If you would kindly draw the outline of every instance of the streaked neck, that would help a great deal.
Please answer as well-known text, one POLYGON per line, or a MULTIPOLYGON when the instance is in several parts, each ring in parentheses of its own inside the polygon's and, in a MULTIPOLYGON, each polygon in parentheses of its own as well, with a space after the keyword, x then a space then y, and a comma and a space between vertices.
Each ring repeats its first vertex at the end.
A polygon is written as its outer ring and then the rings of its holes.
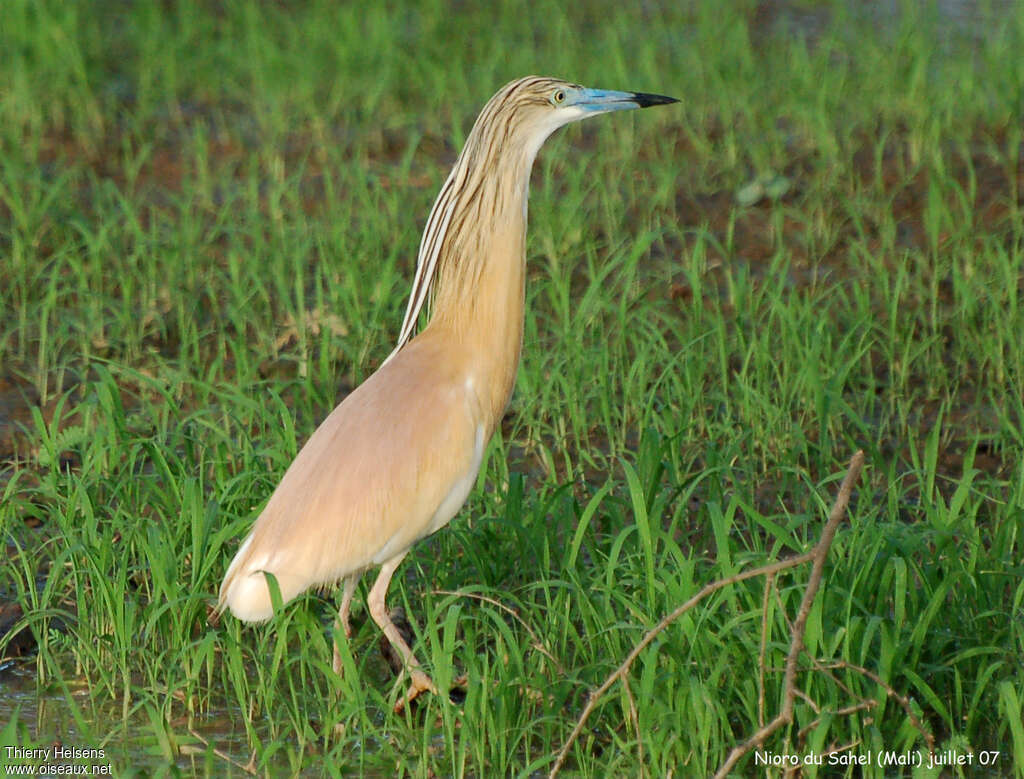
POLYGON ((467 364, 487 388, 489 415, 500 418, 513 389, 522 342, 524 307, 526 212, 530 171, 534 156, 528 148, 503 149, 498 157, 482 160, 490 169, 475 169, 473 164, 464 171, 455 170, 457 178, 462 178, 463 196, 452 214, 439 263, 432 314, 428 328, 441 328, 463 354, 467 364))

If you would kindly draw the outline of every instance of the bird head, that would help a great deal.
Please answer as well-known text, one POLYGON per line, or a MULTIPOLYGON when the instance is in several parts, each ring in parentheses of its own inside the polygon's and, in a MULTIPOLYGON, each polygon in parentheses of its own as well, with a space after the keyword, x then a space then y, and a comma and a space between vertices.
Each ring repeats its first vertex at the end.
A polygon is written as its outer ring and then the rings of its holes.
POLYGON ((620 91, 591 88, 552 78, 528 76, 509 83, 498 92, 483 110, 478 121, 506 128, 503 137, 517 137, 525 141, 531 159, 550 134, 563 125, 608 112, 634 109, 679 102, 675 98, 649 93, 620 91))

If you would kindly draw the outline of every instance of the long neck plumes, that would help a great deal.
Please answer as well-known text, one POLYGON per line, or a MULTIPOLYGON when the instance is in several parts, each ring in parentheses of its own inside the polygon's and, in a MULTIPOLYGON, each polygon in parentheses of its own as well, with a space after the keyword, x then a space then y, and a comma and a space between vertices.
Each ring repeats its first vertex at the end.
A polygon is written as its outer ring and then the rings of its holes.
MULTIPOLYGON (((482 298, 499 278, 507 277, 509 271, 521 271, 524 262, 529 174, 532 161, 521 147, 483 146, 472 148, 468 144, 454 171, 451 193, 445 192, 439 200, 451 201, 451 211, 439 258, 433 293, 431 322, 441 319, 454 324, 468 313, 489 301, 482 298)), ((511 283, 518 274, 512 272, 512 278, 504 278, 511 283)))
MULTIPOLYGON (((433 316, 444 316, 473 305, 472 294, 498 240, 523 244, 525 240, 527 190, 531 166, 545 135, 523 134, 508 99, 514 84, 508 85, 491 99, 478 117, 462 151, 436 200, 426 224, 417 259, 416 275, 395 353, 413 336, 419 315, 428 299, 433 299, 433 316)), ((507 250, 518 247, 521 263, 523 247, 503 246, 507 250)))
POLYGON ((496 401, 503 407, 514 381, 522 335, 524 297, 526 212, 530 171, 537 151, 547 134, 525 132, 501 91, 483 108, 453 169, 440 192, 429 217, 420 248, 413 288, 395 355, 412 336, 419 313, 429 297, 432 301, 429 328, 445 328, 447 336, 479 357, 482 369, 490 363, 497 376, 489 377, 496 386, 496 401))

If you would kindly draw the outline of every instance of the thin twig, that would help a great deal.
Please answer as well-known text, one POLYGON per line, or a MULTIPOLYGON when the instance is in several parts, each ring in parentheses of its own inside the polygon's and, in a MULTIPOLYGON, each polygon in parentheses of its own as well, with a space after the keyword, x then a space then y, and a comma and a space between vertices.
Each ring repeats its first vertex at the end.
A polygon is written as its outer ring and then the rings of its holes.
MULTIPOLYGON (((667 627, 709 595, 725 587, 759 576, 771 576, 782 571, 814 560, 814 565, 797 622, 800 627, 799 642, 795 636, 790 650, 791 659, 787 664, 787 685, 789 704, 789 716, 791 716, 793 691, 795 684, 796 658, 802 648, 803 629, 810 609, 810 600, 820 583, 824 559, 848 503, 852 488, 862 469, 864 458, 863 451, 858 451, 853 458, 819 543, 811 551, 774 563, 738 573, 707 584, 695 595, 668 614, 653 628, 647 632, 616 670, 591 694, 573 730, 561 749, 549 774, 549 779, 557 775, 569 752, 601 698, 616 681, 624 678, 637 657, 667 627)), ((773 732, 785 722, 781 713, 771 724, 760 729, 750 741, 734 750, 722 775, 756 742, 773 732)))
POLYGON ((836 675, 832 673, 832 669, 824 665, 816 659, 812 658, 813 669, 826 675, 842 692, 851 697, 863 698, 857 694, 836 675))
POLYGON ((762 727, 746 741, 733 749, 715 776, 725 777, 745 754, 777 730, 792 721, 793 711, 796 694, 796 679, 798 659, 803 649, 806 624, 813 602, 820 585, 828 552, 847 507, 853 487, 859 477, 864 461, 864 452, 859 450, 853 457, 819 541, 810 554, 813 561, 810 577, 794 624, 790 648, 786 664, 783 688, 784 693, 782 709, 777 717, 768 725, 762 727))
MULTIPOLYGON (((251 759, 249 765, 242 764, 233 759, 230 755, 215 747, 211 747, 214 755, 242 771, 254 776, 258 774, 252 765, 253 761, 251 759)), ((211 748, 210 742, 193 729, 189 727, 189 733, 203 744, 206 748, 211 748)))
POLYGON ((888 696, 894 698, 902 708, 913 726, 921 733, 925 740, 930 753, 934 753, 935 743, 934 737, 926 728, 913 712, 909 699, 899 693, 890 685, 883 680, 875 673, 866 668, 842 660, 838 660, 823 666, 827 668, 840 669, 848 669, 859 673, 867 677, 880 686, 884 688, 888 696))
POLYGON ((796 696, 805 701, 811 708, 815 714, 821 714, 821 707, 804 691, 798 687, 794 691, 796 696))
POLYGON ((519 614, 516 610, 491 597, 475 593, 468 592, 441 590, 433 590, 432 594, 476 599, 493 605, 509 614, 522 625, 531 637, 533 647, 552 662, 555 668, 560 674, 564 674, 564 669, 535 633, 530 626, 519 614))
POLYGON ((615 682, 625 676, 638 655, 669 625, 692 608, 709 595, 727 586, 763 575, 772 574, 808 562, 811 558, 811 553, 805 553, 786 560, 735 574, 731 576, 708 584, 695 595, 662 619, 655 627, 648 631, 620 665, 598 688, 591 693, 574 729, 563 746, 548 778, 553 779, 560 769, 570 748, 583 729, 587 720, 600 699, 615 682))
MULTIPOLYGON (((864 699, 856 704, 844 707, 831 712, 832 717, 848 716, 863 710, 869 710, 878 704, 873 700, 864 699)), ((823 717, 819 716, 800 730, 797 735, 798 744, 804 741, 806 734, 815 728, 821 721, 823 717)))

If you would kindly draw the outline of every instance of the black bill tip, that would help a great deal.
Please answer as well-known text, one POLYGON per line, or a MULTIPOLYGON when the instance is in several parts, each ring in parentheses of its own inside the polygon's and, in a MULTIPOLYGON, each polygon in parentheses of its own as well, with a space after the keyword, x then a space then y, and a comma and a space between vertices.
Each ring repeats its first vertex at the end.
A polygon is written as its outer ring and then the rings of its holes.
POLYGON ((656 105, 662 105, 676 103, 680 101, 678 99, 662 95, 646 93, 633 93, 632 99, 639 107, 644 108, 656 105))

